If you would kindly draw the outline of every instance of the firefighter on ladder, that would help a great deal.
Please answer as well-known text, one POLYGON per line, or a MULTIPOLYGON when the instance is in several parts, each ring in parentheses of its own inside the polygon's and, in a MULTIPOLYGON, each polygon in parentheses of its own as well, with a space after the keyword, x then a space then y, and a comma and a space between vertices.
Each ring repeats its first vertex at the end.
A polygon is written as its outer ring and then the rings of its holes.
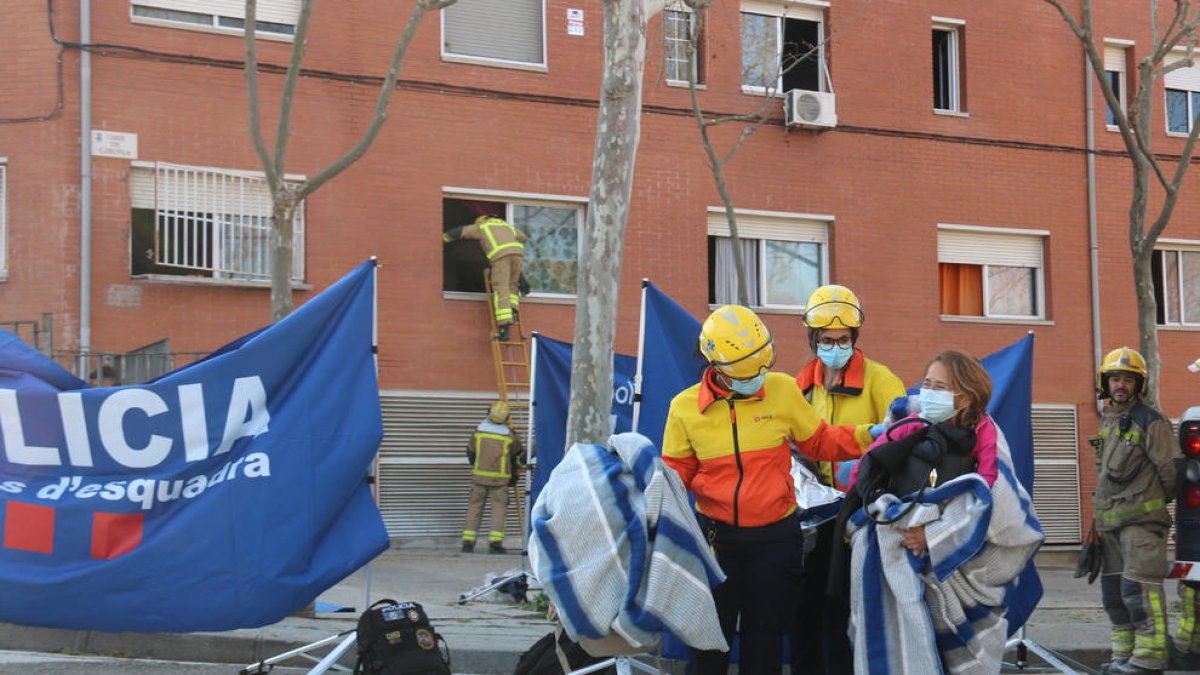
POLYGON ((509 326, 514 322, 519 306, 519 283, 526 236, 520 230, 501 218, 489 215, 481 215, 470 225, 456 227, 443 234, 443 243, 449 243, 462 239, 477 240, 489 262, 492 292, 491 302, 498 330, 495 339, 508 340, 509 326))

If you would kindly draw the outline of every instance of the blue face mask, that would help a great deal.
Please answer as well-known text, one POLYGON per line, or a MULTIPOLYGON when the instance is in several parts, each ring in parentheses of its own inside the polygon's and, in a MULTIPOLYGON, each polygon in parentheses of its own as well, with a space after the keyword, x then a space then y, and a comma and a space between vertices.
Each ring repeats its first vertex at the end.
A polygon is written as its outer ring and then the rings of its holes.
POLYGON ((757 393, 762 387, 765 380, 766 370, 757 376, 749 379, 736 379, 730 378, 730 387, 732 391, 744 396, 751 396, 757 393))
POLYGON ((935 423, 942 422, 952 416, 955 411, 954 402, 955 392, 943 390, 936 390, 921 388, 919 395, 920 412, 921 416, 935 423))
POLYGON ((818 346, 817 355, 820 360, 824 363, 826 367, 833 369, 841 369, 847 364, 853 354, 854 349, 852 346, 842 347, 836 345, 829 347, 818 346))

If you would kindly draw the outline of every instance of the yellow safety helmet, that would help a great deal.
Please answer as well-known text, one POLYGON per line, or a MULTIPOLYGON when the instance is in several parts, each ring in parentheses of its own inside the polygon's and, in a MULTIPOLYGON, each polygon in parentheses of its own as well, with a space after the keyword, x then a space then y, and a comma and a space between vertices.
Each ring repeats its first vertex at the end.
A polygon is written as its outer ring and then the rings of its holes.
POLYGON ((509 419, 510 411, 508 404, 504 401, 496 401, 491 404, 488 415, 488 419, 493 422, 499 424, 505 423, 509 419))
POLYGON ((703 323, 699 339, 700 351, 710 364, 724 375, 734 379, 751 379, 774 365, 776 356, 770 332, 753 311, 741 305, 725 305, 714 311, 703 323))
POLYGON ((818 288, 813 292, 807 302, 803 319, 806 326, 813 329, 836 328, 841 327, 851 329, 859 328, 863 322, 864 318, 857 296, 849 289, 840 285, 826 285, 818 288))
POLYGON ((1147 388, 1147 370, 1145 358, 1137 351, 1127 347, 1120 347, 1109 352, 1102 361, 1097 373, 1097 390, 1101 399, 1110 398, 1110 393, 1108 389, 1108 376, 1119 372, 1132 374, 1137 377, 1139 383, 1138 392, 1139 396, 1144 396, 1147 388))

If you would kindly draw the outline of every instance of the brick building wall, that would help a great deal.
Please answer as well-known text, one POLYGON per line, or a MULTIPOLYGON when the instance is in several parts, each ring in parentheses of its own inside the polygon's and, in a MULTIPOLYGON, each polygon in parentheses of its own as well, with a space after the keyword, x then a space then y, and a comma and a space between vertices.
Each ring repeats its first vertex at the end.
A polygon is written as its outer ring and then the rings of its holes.
MULTIPOLYGON (((1036 332, 1034 402, 1072 405, 1078 409, 1081 436, 1095 431, 1086 180, 1084 66, 1079 47, 1058 15, 1043 2, 981 3, 952 0, 893 3, 833 0, 826 13, 829 67, 837 100, 838 127, 818 132, 768 123, 752 135, 725 167, 729 189, 739 209, 831 216, 828 279, 857 291, 868 319, 859 346, 912 384, 930 356, 946 346, 984 355, 1036 332), (939 315, 937 224, 1049 230, 1045 267, 1046 320, 980 321, 946 319, 939 315), (963 20, 965 116, 932 112, 929 41, 933 16, 963 20)), ((398 390, 486 391, 495 387, 483 297, 446 294, 442 287, 443 189, 454 188, 586 198, 589 189, 602 55, 602 4, 597 0, 545 0, 545 71, 452 62, 440 57, 440 16, 426 17, 404 62, 388 123, 366 156, 307 200, 306 285, 294 298, 300 304, 370 255, 379 256, 380 386, 398 390), (567 9, 583 9, 585 36, 566 33, 567 9)), ((79 50, 62 49, 63 108, 45 120, 15 121, 55 109, 58 48, 49 35, 45 1, 11 0, 0 11, 6 28, 0 51, 0 142, 8 166, 9 277, 0 287, 0 319, 15 320, 55 313, 59 347, 79 346, 79 50)), ((93 2, 93 128, 137 134, 139 160, 247 170, 260 168, 248 135, 241 37, 136 23, 125 0, 93 2)), ((640 279, 648 278, 699 318, 708 313, 707 209, 721 206, 690 113, 687 90, 663 80, 662 23, 650 20, 641 139, 623 261, 616 347, 623 353, 636 352, 640 279)), ((270 321, 269 289, 132 278, 130 160, 96 157, 93 162, 92 349, 121 353, 167 337, 173 351, 207 351, 270 321)), ((370 119, 381 76, 412 2, 320 2, 295 104, 287 172, 311 177, 353 145, 370 119)), ((1104 349, 1138 342, 1126 220, 1130 184, 1127 158, 1097 156, 1101 325, 1104 349)), ((747 113, 763 101, 741 91, 738 3, 724 0, 712 7, 704 40, 703 108, 714 113, 747 113)), ((1200 356, 1200 332, 1162 329, 1163 409, 1173 417, 1195 401, 1196 384, 1181 366, 1200 356)), ((1113 0, 1097 13, 1097 35, 1135 41, 1131 61, 1150 40, 1141 8, 1113 0)), ((557 339, 571 339, 574 303, 529 297, 521 307, 525 326, 557 339)), ((795 372, 809 357, 798 312, 762 312, 779 341, 779 368, 795 372)), ((1193 173, 1165 237, 1200 240, 1200 174, 1193 173)), ((261 75, 266 139, 270 147, 282 76, 261 75)), ((77 5, 54 0, 52 24, 62 40, 78 39, 77 5)), ((290 41, 258 40, 260 62, 286 65, 290 41)), ((1103 101, 1096 95, 1097 148, 1121 151, 1119 134, 1105 130, 1103 101)), ((713 131, 719 147, 727 149, 744 127, 734 122, 713 131)), ((1183 139, 1167 137, 1158 121, 1157 151, 1177 154, 1183 139)), ((1080 453, 1081 494, 1095 481, 1088 457, 1080 453)))

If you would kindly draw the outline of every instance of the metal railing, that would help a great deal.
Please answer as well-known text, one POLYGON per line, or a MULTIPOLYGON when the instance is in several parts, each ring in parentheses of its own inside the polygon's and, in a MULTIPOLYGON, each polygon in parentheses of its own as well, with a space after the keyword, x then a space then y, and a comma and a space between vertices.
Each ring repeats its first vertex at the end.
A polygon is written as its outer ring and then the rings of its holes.
POLYGON ((197 361, 205 356, 206 352, 159 352, 151 353, 77 352, 61 351, 54 354, 54 360, 78 377, 96 386, 109 386, 145 383, 184 365, 197 361))
POLYGON ((48 355, 52 354, 54 350, 53 341, 53 315, 45 312, 39 320, 0 321, 0 327, 14 333, 25 342, 39 351, 48 355))

